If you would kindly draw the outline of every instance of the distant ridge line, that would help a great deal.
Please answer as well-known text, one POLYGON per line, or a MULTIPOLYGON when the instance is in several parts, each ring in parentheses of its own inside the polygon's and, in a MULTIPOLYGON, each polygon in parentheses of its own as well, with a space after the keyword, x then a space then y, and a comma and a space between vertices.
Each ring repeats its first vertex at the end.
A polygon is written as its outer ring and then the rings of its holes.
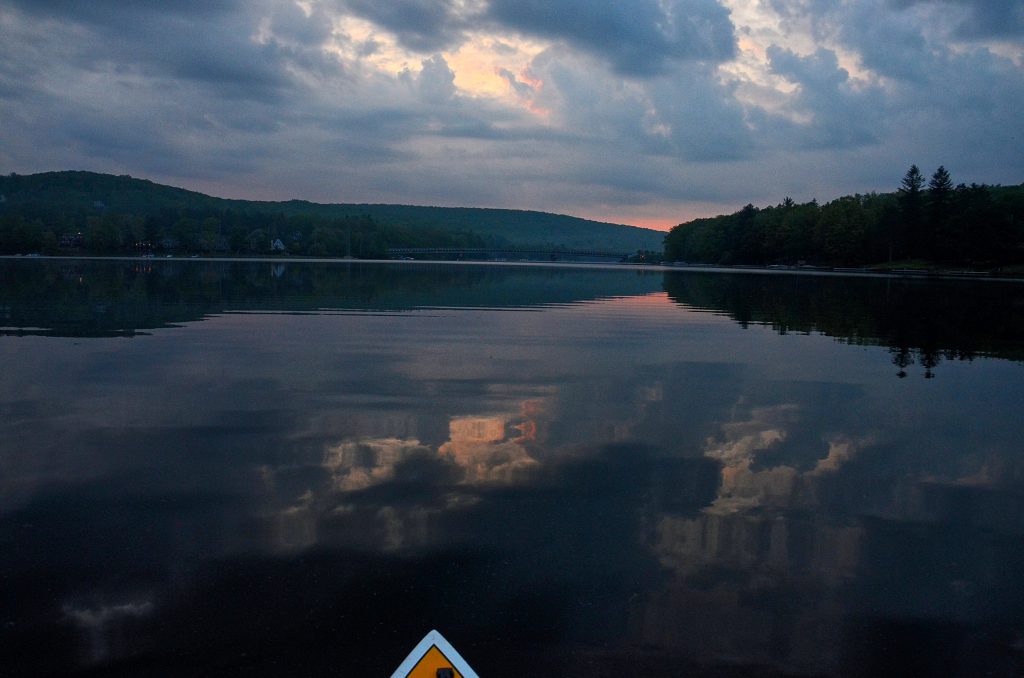
POLYGON ((490 207, 451 207, 380 203, 322 203, 296 198, 278 201, 247 200, 212 196, 189 189, 156 183, 152 180, 78 170, 67 170, 24 175, 0 175, 0 192, 6 195, 8 209, 13 209, 13 203, 61 204, 80 211, 93 210, 98 203, 111 213, 156 214, 162 209, 193 210, 206 209, 291 216, 305 215, 330 219, 368 216, 383 225, 407 229, 414 234, 419 228, 458 233, 475 233, 493 245, 575 249, 591 251, 614 251, 661 250, 665 233, 652 229, 536 210, 490 207))

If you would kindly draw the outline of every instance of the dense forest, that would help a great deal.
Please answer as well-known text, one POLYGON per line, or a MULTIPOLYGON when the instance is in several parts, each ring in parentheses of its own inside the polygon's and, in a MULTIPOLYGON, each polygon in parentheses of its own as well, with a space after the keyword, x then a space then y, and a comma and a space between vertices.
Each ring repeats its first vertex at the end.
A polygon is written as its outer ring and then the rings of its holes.
POLYGON ((359 258, 386 258, 388 247, 483 247, 486 239, 473 232, 380 223, 369 215, 337 215, 295 212, 280 208, 280 204, 228 201, 126 177, 112 177, 75 172, 63 172, 50 175, 6 176, 0 182, 0 253, 66 253, 79 251, 100 254, 195 253, 208 254, 261 254, 282 253, 317 256, 353 256, 359 258))
POLYGON ((788 198, 776 206, 757 208, 749 204, 733 214, 695 220, 675 226, 664 239, 666 260, 713 264, 865 266, 881 265, 898 266, 925 264, 977 268, 993 268, 1024 263, 1024 185, 1012 187, 954 184, 945 167, 939 167, 927 182, 918 167, 911 165, 896 193, 845 196, 822 205, 815 201, 799 204, 788 198))
POLYGON ((287 253, 297 255, 382 258, 390 247, 526 247, 596 249, 627 252, 660 246, 663 233, 638 228, 590 221, 569 216, 514 210, 342 204, 325 205, 303 201, 267 202, 223 199, 135 178, 74 171, 0 176, 0 254, 82 252, 101 254, 166 253, 237 254, 287 253))

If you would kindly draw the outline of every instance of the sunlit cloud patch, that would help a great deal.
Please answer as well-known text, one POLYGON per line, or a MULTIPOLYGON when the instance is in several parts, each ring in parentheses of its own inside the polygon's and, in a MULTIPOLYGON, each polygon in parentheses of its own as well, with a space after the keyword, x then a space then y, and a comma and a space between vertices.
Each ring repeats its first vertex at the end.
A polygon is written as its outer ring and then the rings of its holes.
POLYGON ((28 172, 72 168, 132 174, 231 197, 516 207, 665 227, 691 217, 794 197, 797 201, 893 188, 910 162, 926 168, 945 164, 956 180, 1018 184, 1024 174, 1024 144, 1017 129, 1024 104, 1024 13, 1019 2, 1004 0, 813 0, 544 0, 277 0, 208 2, 0 0, 0 171, 28 172))

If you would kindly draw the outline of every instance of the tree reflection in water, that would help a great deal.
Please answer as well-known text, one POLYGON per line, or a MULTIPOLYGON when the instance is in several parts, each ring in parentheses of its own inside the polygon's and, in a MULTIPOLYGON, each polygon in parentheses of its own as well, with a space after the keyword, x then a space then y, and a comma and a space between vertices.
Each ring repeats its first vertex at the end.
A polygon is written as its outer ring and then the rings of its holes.
POLYGON ((523 267, 275 263, 0 261, 0 308, 6 373, 0 384, 0 538, 0 653, 12 675, 303 674, 387 675, 426 629, 440 627, 482 675, 1012 675, 1021 671, 1024 640, 1024 462, 1020 416, 1023 322, 1020 286, 989 283, 523 267))

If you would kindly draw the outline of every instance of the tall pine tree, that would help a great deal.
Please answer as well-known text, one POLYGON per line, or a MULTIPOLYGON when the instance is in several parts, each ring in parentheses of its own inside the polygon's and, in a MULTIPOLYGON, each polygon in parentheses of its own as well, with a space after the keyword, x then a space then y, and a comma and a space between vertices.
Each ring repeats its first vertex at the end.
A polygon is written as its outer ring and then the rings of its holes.
POLYGON ((925 254, 932 258, 947 259, 956 256, 958 245, 949 230, 951 205, 953 194, 953 184, 949 174, 944 166, 940 166, 931 177, 927 194, 928 220, 927 236, 925 246, 925 254))
POLYGON ((922 254, 922 229, 923 193, 924 179, 916 164, 910 167, 904 176, 898 193, 901 222, 899 235, 896 239, 899 256, 909 255, 913 256, 922 254))

